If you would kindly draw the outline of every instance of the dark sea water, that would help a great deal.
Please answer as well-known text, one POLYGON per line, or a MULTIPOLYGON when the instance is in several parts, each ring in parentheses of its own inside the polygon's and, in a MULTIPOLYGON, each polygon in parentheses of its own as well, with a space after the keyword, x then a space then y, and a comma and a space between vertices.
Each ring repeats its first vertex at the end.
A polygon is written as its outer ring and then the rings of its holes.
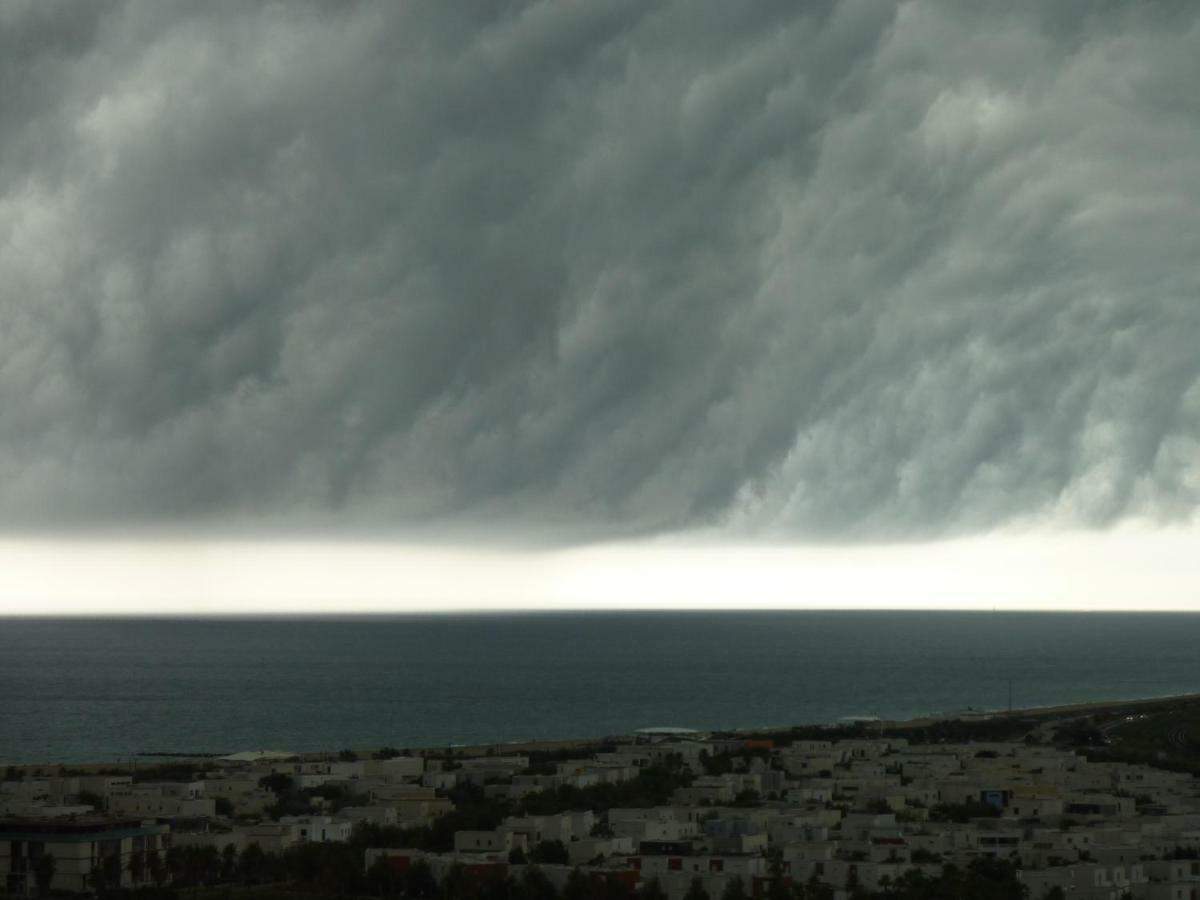
POLYGON ((0 762, 104 761, 146 751, 229 752, 251 749, 300 750, 419 746, 617 734, 648 726, 731 728, 825 722, 849 715, 907 717, 951 709, 1007 707, 1010 678, 1016 707, 1200 691, 1200 615, 813 612, 507 615, 338 619, 0 620, 0 762))

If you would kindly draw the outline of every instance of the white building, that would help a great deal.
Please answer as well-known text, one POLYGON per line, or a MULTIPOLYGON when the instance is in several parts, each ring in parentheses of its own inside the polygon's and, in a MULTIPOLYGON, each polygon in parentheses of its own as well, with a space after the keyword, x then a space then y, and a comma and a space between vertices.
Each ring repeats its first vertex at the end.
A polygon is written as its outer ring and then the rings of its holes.
POLYGON ((38 887, 36 879, 40 857, 52 856, 54 873, 49 890, 76 893, 91 892, 100 884, 130 888, 151 883, 149 853, 164 853, 169 827, 151 822, 125 819, 79 819, 63 821, 32 821, 17 819, 0 820, 0 886, 11 896, 34 896, 38 887))
POLYGON ((279 824, 289 830, 292 842, 343 842, 349 840, 353 823, 345 819, 328 816, 286 816, 279 819, 279 824))

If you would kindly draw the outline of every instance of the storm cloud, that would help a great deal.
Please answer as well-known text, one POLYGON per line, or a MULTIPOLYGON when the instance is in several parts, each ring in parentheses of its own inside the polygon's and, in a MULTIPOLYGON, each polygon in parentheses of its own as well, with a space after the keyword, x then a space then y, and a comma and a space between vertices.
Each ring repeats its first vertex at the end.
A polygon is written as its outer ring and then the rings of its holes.
POLYGON ((0 525, 4 530, 210 522, 400 531, 452 529, 627 535, 703 527, 734 533, 848 541, 951 535, 1031 522, 1099 528, 1126 519, 1191 521, 1200 492, 1200 9, 1193 2, 760 2, 573 2, 184 3, 19 1, 0 6, 0 525))

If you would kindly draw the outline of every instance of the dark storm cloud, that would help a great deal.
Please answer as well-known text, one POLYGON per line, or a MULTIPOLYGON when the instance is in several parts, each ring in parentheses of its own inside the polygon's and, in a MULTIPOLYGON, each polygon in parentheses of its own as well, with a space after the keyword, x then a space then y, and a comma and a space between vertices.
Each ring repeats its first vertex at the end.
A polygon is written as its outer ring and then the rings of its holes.
POLYGON ((711 2, 246 4, 60 3, 6 3, 0 16, 0 512, 7 530, 112 523, 243 521, 278 529, 298 522, 376 529, 498 528, 631 533, 715 524, 741 532, 844 537, 934 535, 1028 521, 1099 525, 1127 517, 1190 518, 1200 492, 1200 212, 1200 28, 1193 3, 711 2))

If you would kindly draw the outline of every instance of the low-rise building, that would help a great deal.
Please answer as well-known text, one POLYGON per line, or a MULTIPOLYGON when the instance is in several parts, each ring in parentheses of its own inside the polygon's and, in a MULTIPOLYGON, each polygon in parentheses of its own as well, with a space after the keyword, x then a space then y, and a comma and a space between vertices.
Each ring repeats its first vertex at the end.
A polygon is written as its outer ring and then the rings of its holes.
POLYGON ((63 820, 0 819, 0 883, 11 896, 34 896, 39 890, 38 878, 49 871, 51 876, 45 886, 47 890, 71 893, 91 893, 102 887, 134 887, 153 883, 153 867, 150 855, 165 852, 169 838, 169 826, 135 819, 78 818, 63 820))
POLYGON ((329 816, 284 816, 279 819, 279 824, 288 829, 292 843, 307 842, 336 842, 349 840, 353 824, 346 819, 329 816))

